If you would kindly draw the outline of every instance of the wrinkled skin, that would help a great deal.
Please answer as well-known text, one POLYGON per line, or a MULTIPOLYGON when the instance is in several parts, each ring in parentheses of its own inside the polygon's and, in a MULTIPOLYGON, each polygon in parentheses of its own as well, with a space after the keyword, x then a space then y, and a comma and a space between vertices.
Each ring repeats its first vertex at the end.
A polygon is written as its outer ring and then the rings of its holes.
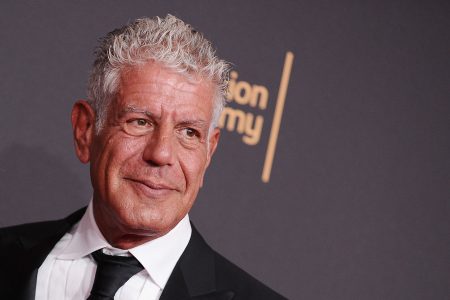
POLYGON ((93 201, 95 219, 103 235, 113 246, 124 249, 128 249, 163 235, 172 229, 188 212, 194 203, 199 189, 202 185, 205 172, 218 143, 219 130, 214 128, 208 133, 212 117, 213 107, 214 86, 209 82, 197 78, 193 81, 154 62, 150 62, 142 66, 130 68, 122 71, 117 97, 110 104, 105 125, 97 135, 95 128, 95 112, 86 101, 80 100, 73 106, 72 117, 76 154, 83 163, 90 163, 91 179, 94 191, 93 201))

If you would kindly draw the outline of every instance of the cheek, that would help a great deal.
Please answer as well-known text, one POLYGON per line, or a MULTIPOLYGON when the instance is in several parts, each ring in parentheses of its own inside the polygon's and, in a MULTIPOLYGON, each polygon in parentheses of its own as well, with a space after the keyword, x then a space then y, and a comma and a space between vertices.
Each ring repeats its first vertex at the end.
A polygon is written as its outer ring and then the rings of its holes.
POLYGON ((195 189, 195 193, 200 186, 201 180, 205 171, 206 167, 206 151, 200 151, 196 153, 189 152, 191 153, 186 153, 183 156, 184 159, 180 159, 180 163, 187 185, 187 189, 195 189))
POLYGON ((143 161, 142 154, 146 144, 139 140, 128 139, 123 141, 119 144, 114 147, 110 154, 111 156, 111 166, 109 167, 114 176, 122 176, 127 174, 134 173, 140 170, 145 166, 145 162, 143 161))
POLYGON ((108 185, 112 185, 112 188, 117 188, 119 184, 119 179, 123 168, 127 168, 138 155, 140 147, 139 143, 130 139, 118 138, 111 138, 105 142, 100 150, 98 163, 96 161, 97 172, 97 176, 103 177, 104 184, 108 185))

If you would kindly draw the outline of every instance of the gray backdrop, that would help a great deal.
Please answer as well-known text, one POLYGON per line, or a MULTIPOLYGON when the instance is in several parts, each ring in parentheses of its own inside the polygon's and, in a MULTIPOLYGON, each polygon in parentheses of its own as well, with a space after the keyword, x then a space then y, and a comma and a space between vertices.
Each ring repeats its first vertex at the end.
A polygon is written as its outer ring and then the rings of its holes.
POLYGON ((205 186, 190 217, 213 247, 255 276, 290 299, 448 299, 450 294, 449 115, 449 50, 450 6, 448 1, 160 1, 2 1, 0 5, 0 226, 62 217, 87 203, 91 193, 88 168, 77 161, 73 151, 69 118, 72 102, 85 96, 85 84, 97 38, 136 17, 175 14, 195 26, 215 43, 221 56, 232 62, 241 82, 237 101, 230 103, 234 110, 264 118, 259 141, 252 146, 244 142, 242 129, 223 130, 220 147, 207 174, 205 186), (288 50, 295 54, 269 182, 263 183, 261 177, 276 105, 285 56, 288 50), (258 85, 269 91, 266 109, 242 103, 258 85))

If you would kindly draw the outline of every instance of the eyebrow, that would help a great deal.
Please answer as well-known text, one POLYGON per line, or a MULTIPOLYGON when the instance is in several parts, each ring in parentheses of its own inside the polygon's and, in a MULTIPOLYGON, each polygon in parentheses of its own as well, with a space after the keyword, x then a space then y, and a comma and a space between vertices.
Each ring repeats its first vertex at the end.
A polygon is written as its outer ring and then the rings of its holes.
POLYGON ((203 120, 185 120, 180 122, 180 125, 187 126, 194 126, 202 128, 206 128, 209 127, 207 122, 203 120))
MULTIPOLYGON (((124 113, 122 114, 131 113, 141 113, 146 115, 149 117, 153 118, 154 114, 144 109, 141 109, 129 104, 122 112, 124 113)), ((201 120, 191 120, 187 119, 189 120, 184 120, 179 123, 180 124, 186 126, 190 126, 188 125, 204 128, 208 128, 209 126, 208 122, 204 120, 200 119, 201 120)))
POLYGON ((128 105, 122 112, 123 113, 141 113, 146 115, 150 117, 154 117, 154 115, 150 112, 144 109, 141 109, 136 107, 132 105, 128 105))

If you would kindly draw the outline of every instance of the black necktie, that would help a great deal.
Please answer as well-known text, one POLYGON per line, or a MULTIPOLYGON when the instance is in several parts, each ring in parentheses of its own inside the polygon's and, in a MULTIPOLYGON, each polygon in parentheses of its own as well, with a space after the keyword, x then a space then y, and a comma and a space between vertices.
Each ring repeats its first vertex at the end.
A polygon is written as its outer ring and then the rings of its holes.
POLYGON ((93 285, 90 295, 87 300, 110 300, 114 299, 114 296, 118 289, 130 278, 142 270, 143 266, 134 257, 114 256, 104 254, 101 249, 91 253, 97 263, 97 268, 93 285))

